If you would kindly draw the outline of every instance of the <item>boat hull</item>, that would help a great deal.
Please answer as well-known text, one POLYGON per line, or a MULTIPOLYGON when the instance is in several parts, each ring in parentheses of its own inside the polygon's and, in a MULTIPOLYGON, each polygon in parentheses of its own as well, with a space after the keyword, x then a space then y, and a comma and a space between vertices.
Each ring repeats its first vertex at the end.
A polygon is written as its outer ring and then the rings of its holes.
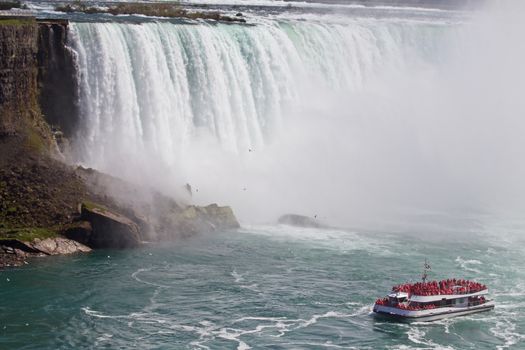
MULTIPOLYGON (((374 307, 373 311, 377 315, 393 320, 405 322, 425 322, 460 316, 489 311, 494 309, 494 302, 489 302, 482 305, 459 308, 447 308, 443 310, 436 309, 430 310, 406 312, 399 312, 389 307, 374 307)), ((403 309, 398 311, 404 311, 403 309)))

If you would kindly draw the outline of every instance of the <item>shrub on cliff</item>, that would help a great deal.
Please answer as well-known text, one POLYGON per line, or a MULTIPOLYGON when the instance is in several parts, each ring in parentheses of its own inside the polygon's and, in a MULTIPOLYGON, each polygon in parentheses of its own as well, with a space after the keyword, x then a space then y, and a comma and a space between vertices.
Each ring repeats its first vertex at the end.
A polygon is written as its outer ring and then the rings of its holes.
POLYGON ((0 10, 9 10, 15 8, 24 8, 22 9, 28 8, 19 1, 1 1, 0 4, 0 10))

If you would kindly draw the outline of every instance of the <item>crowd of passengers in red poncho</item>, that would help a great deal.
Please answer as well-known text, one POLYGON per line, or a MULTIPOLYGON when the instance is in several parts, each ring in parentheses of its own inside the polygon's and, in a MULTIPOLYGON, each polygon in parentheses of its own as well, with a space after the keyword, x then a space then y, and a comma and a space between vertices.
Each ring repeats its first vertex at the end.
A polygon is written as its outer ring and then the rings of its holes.
POLYGON ((427 296, 436 295, 445 295, 462 294, 475 293, 480 291, 486 289, 485 285, 472 281, 457 279, 446 279, 448 280, 425 282, 420 282, 412 284, 404 284, 393 287, 392 292, 405 292, 411 295, 427 296))
MULTIPOLYGON (((412 304, 400 304, 398 303, 391 305, 388 298, 384 298, 380 299, 377 299, 375 303, 376 305, 380 305, 393 307, 405 310, 415 311, 435 309, 437 306, 434 304, 418 304, 420 303, 412 304)), ((486 299, 482 296, 477 297, 469 297, 469 306, 482 304, 486 302, 486 299)))
POLYGON ((433 304, 428 304, 424 305, 418 304, 407 304, 409 305, 404 304, 400 304, 390 305, 389 302, 388 298, 384 298, 382 299, 377 299, 375 303, 377 305, 389 306, 398 308, 400 309, 413 311, 420 310, 425 310, 434 309, 437 307, 433 304))

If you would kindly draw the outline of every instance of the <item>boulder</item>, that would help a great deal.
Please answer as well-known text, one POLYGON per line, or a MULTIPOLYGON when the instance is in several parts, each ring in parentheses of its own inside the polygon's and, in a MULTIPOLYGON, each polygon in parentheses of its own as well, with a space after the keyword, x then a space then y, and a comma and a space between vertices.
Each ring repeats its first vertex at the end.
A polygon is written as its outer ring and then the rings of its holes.
POLYGON ((31 242, 20 241, 16 239, 6 240, 0 240, 0 268, 5 267, 21 266, 27 263, 26 259, 37 257, 41 257, 51 255, 60 255, 92 251, 89 247, 75 241, 61 237, 54 237, 41 240, 37 238, 31 242))
POLYGON ((64 236, 70 239, 85 245, 89 244, 89 243, 93 230, 90 222, 86 221, 78 221, 68 226, 64 231, 64 236))
POLYGON ((3 239, 5 240, 0 240, 0 246, 5 252, 9 254, 12 253, 16 253, 17 251, 32 254, 36 254, 40 251, 31 246, 31 244, 17 239, 3 239))
POLYGON ((278 223, 283 224, 300 227, 313 228, 323 228, 327 226, 319 222, 314 218, 296 214, 287 214, 282 216, 278 219, 278 223))
POLYGON ((85 221, 89 221, 92 227, 92 231, 87 245, 92 248, 115 248, 119 249, 136 247, 140 245, 140 232, 137 224, 130 219, 120 214, 113 212, 106 208, 92 203, 87 204, 83 203, 81 207, 81 218, 85 221))
POLYGON ((205 219, 213 225, 217 229, 232 229, 239 228, 240 225, 235 216, 231 207, 227 206, 219 206, 215 203, 209 205, 205 207, 199 207, 199 209, 204 215, 205 219))
POLYGON ((4 245, 4 241, 0 241, 0 269, 4 267, 8 267, 21 266, 26 263, 26 259, 29 253, 27 253, 17 248, 14 248, 8 245, 4 245))
POLYGON ((182 209, 173 210, 162 217, 157 230, 162 234, 157 238, 168 240, 179 237, 188 237, 198 233, 210 232, 222 229, 232 229, 239 228, 240 226, 230 207, 221 207, 216 204, 212 204, 204 207, 190 205, 182 209))
POLYGON ((158 224, 158 229, 161 234, 160 239, 163 240, 168 240, 183 237, 189 237, 197 233, 213 231, 215 227, 205 220, 195 206, 189 206, 181 210, 173 210, 162 217, 159 226, 158 224))
POLYGON ((155 240, 156 236, 155 236, 153 227, 148 218, 143 214, 136 210, 132 209, 128 209, 128 210, 124 212, 127 217, 136 224, 139 230, 140 237, 141 241, 151 241, 155 240))
POLYGON ((80 243, 70 239, 60 237, 48 238, 43 240, 37 239, 30 243, 26 243, 40 252, 47 255, 61 255, 77 253, 84 252, 89 252, 92 250, 90 248, 80 243))

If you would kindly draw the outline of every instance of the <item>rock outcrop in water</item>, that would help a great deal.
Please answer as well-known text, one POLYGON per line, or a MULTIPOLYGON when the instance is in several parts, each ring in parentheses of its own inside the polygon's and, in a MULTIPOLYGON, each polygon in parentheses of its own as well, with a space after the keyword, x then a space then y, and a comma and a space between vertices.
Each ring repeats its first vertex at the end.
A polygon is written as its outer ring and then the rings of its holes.
POLYGON ((48 238, 43 240, 37 239, 30 243, 28 243, 31 247, 43 254, 48 255, 64 255, 69 254, 90 252, 92 250, 90 248, 80 243, 73 240, 60 237, 56 237, 54 238, 48 238))
POLYGON ((117 248, 117 249, 138 247, 141 241, 139 228, 137 224, 128 218, 103 207, 92 204, 83 203, 81 207, 81 219, 90 223, 92 231, 86 239, 82 239, 89 246, 93 248, 117 248))
POLYGON ((278 223, 283 224, 294 226, 302 227, 317 228, 323 228, 328 227, 321 223, 314 218, 309 217, 301 215, 293 214, 287 214, 282 216, 278 219, 278 223))
POLYGON ((52 238, 41 239, 37 238, 30 242, 18 240, 0 240, 0 267, 9 267, 20 266, 27 263, 28 258, 43 257, 53 255, 66 255, 78 253, 86 253, 91 251, 90 248, 76 241, 60 237, 56 237, 52 238))
POLYGON ((173 233, 169 231, 174 229, 179 232, 184 236, 188 236, 200 232, 209 232, 224 229, 235 229, 240 227, 240 226, 231 208, 226 206, 219 206, 215 203, 204 207, 190 205, 190 206, 169 212, 162 216, 159 223, 161 228, 159 231, 169 235, 173 233))
MULTIPOLYGON (((153 189, 137 186, 121 179, 90 169, 79 167, 76 171, 90 188, 100 197, 110 194, 114 202, 112 208, 120 217, 124 217, 136 224, 139 229, 141 241, 148 241, 171 240, 182 237, 187 237, 197 233, 208 232, 225 229, 234 229, 240 226, 231 208, 226 206, 220 206, 213 204, 206 206, 184 205, 179 203, 171 197, 164 195, 153 189)), ((83 214, 81 219, 92 221, 83 214)), ((96 228, 91 221, 94 232, 96 228)))

